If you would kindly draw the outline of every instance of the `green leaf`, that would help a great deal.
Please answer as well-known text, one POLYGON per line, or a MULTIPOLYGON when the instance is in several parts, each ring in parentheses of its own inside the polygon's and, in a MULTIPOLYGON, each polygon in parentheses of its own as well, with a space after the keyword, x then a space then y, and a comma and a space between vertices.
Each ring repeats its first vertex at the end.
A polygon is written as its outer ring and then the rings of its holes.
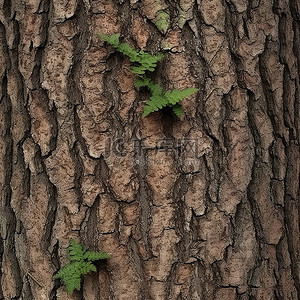
POLYGON ((103 40, 110 44, 111 45, 115 48, 117 48, 119 44, 119 40, 120 34, 116 34, 110 35, 111 36, 105 34, 99 33, 99 37, 103 40))
POLYGON ((87 262, 83 262, 85 263, 81 265, 80 271, 81 275, 85 275, 91 272, 92 271, 96 271, 96 267, 90 262, 92 261, 85 261, 87 262))
POLYGON ((99 260, 106 259, 110 258, 111 256, 105 252, 99 252, 87 251, 84 255, 84 259, 87 259, 89 261, 95 261, 99 260))
POLYGON ((134 74, 140 75, 144 75, 145 73, 145 68, 142 66, 133 66, 132 65, 131 70, 134 74))
POLYGON ((129 57, 130 61, 134 63, 139 61, 139 58, 137 53, 131 46, 126 43, 122 43, 118 46, 117 50, 122 53, 129 57))
POLYGON ((168 104, 167 100, 163 95, 159 94, 154 94, 149 98, 151 99, 147 101, 144 107, 144 111, 142 116, 145 117, 151 113, 157 111, 162 108, 167 106, 168 104))
POLYGON ((134 86, 139 89, 139 88, 144 87, 146 87, 148 85, 148 81, 150 81, 150 79, 149 78, 145 78, 139 77, 140 78, 136 78, 134 82, 134 86))
POLYGON ((154 83, 150 78, 146 77, 141 77, 143 78, 138 78, 136 79, 134 84, 136 88, 146 87, 153 95, 156 94, 161 95, 162 98, 163 96, 163 91, 162 87, 158 84, 154 83))
POLYGON ((164 56, 162 54, 158 54, 154 56, 151 55, 151 54, 141 50, 142 51, 136 52, 129 44, 125 43, 120 43, 119 40, 120 34, 107 35, 105 34, 99 33, 99 37, 114 47, 120 52, 125 55, 129 57, 130 61, 134 63, 137 63, 138 65, 134 67, 132 67, 132 72, 138 75, 144 75, 146 70, 152 72, 154 71, 158 61, 164 56))
POLYGON ((172 109, 175 115, 179 117, 184 113, 181 105, 179 104, 177 104, 173 106, 172 109))
POLYGON ((143 51, 138 52, 139 62, 145 69, 146 70, 152 72, 154 71, 156 67, 158 62, 163 56, 162 54, 159 54, 155 56, 153 56, 150 54, 143 51))
POLYGON ((168 100, 169 104, 175 105, 177 103, 181 101, 185 98, 189 96, 198 91, 198 89, 192 88, 187 88, 189 89, 179 90, 176 89, 172 90, 168 90, 165 94, 165 96, 168 100))
POLYGON ((65 285, 68 293, 73 293, 74 289, 80 290, 81 277, 91 272, 92 271, 96 271, 96 268, 92 261, 110 258, 110 255, 104 252, 100 252, 86 251, 86 249, 75 240, 71 239, 68 247, 70 262, 59 270, 58 273, 53 276, 54 279, 60 279, 65 285))
POLYGON ((54 279, 56 279, 61 278, 63 282, 64 281, 68 278, 76 277, 77 275, 80 276, 80 271, 79 269, 83 262, 84 261, 75 261, 71 262, 62 268, 60 270, 54 277, 54 279))
POLYGON ((70 244, 68 248, 70 261, 77 261, 83 259, 83 256, 86 250, 83 246, 79 244, 76 240, 72 239, 70 240, 70 244))
POLYGON ((72 277, 74 278, 70 278, 70 279, 65 281, 64 284, 65 282, 66 288, 68 293, 71 294, 73 293, 75 289, 80 290, 81 286, 81 278, 79 277, 72 277))
MULTIPOLYGON (((98 35, 104 40, 115 47, 116 50, 127 56, 134 65, 131 68, 132 73, 136 74, 138 78, 136 79, 134 84, 137 89, 145 87, 150 91, 150 99, 146 103, 144 107, 143 117, 147 116, 152 112, 154 112, 167 106, 171 107, 175 115, 179 116, 183 114, 182 106, 178 104, 181 101, 199 90, 194 88, 189 88, 182 90, 175 89, 164 92, 162 86, 154 82, 149 78, 145 76, 146 72, 154 72, 158 62, 163 58, 163 54, 159 53, 155 55, 151 55, 151 54, 142 50, 136 52, 128 43, 119 43, 119 34, 109 36, 101 33, 98 35)), ((170 18, 167 12, 161 10, 157 13, 155 21, 160 31, 165 32, 168 30, 170 18)), ((86 250, 83 248, 75 248, 69 253, 72 260, 80 259, 83 256, 82 251, 86 250)))
POLYGON ((153 85, 149 85, 148 87, 152 94, 155 95, 160 95, 160 97, 164 97, 163 94, 163 88, 158 84, 151 84, 153 85))
POLYGON ((155 111, 151 106, 145 105, 144 107, 144 111, 142 115, 142 117, 146 117, 147 116, 151 113, 155 111))

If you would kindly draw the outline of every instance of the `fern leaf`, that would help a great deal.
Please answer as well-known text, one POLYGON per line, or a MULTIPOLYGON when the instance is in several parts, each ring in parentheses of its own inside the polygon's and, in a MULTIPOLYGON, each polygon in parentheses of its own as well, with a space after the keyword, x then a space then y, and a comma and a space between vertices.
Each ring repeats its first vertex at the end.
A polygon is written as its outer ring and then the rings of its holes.
POLYGON ((80 290, 81 284, 81 278, 79 277, 72 277, 65 281, 64 282, 65 285, 68 293, 71 294, 73 293, 75 289, 80 290))
POLYGON ((91 272, 92 271, 96 271, 96 267, 93 265, 91 261, 84 261, 84 262, 81 266, 80 271, 81 275, 85 275, 91 272))
POLYGON ((175 115, 179 117, 182 115, 183 115, 183 110, 181 105, 179 104, 177 104, 173 106, 172 109, 175 115))
POLYGON ((163 98, 163 91, 162 87, 158 84, 154 83, 151 79, 147 77, 142 77, 144 78, 140 78, 136 79, 134 84, 136 88, 146 87, 151 93, 152 94, 161 95, 163 98))
POLYGON ((148 53, 143 52, 145 51, 140 51, 138 54, 140 59, 140 63, 147 66, 151 65, 156 62, 154 60, 153 62, 153 57, 148 53))
POLYGON ((166 97, 169 103, 170 104, 174 105, 181 101, 185 98, 189 96, 198 91, 198 89, 192 88, 187 88, 189 89, 180 90, 174 89, 176 90, 170 90, 166 92, 164 96, 166 97))
POLYGON ((96 271, 96 267, 92 263, 92 261, 102 259, 107 259, 111 256, 104 252, 96 252, 88 251, 74 239, 71 239, 68 247, 69 253, 70 263, 66 265, 58 271, 59 272, 52 277, 55 279, 60 279, 65 285, 68 293, 73 293, 74 289, 80 290, 81 276, 85 275, 92 271, 96 271))
POLYGON ((134 86, 139 89, 139 88, 148 86, 148 85, 150 81, 150 79, 146 77, 145 78, 139 77, 140 78, 136 78, 134 82, 134 86))
POLYGON ((142 116, 145 117, 151 113, 159 110, 168 105, 167 99, 161 95, 157 94, 156 96, 155 94, 150 97, 150 100, 147 101, 144 107, 144 111, 142 116))
POLYGON ((159 54, 160 55, 153 56, 150 54, 143 51, 141 51, 138 53, 139 59, 139 63, 147 70, 151 72, 152 72, 155 70, 155 66, 156 68, 158 62, 163 56, 159 54))
POLYGON ((183 113, 181 106, 177 103, 199 90, 197 89, 191 88, 183 90, 170 90, 163 94, 162 93, 162 88, 158 84, 154 84, 151 80, 147 86, 152 94, 149 101, 147 101, 144 108, 143 117, 147 116, 151 113, 163 108, 163 107, 170 106, 172 107, 174 113, 178 116, 182 115, 183 113))
MULTIPOLYGON (((192 88, 181 90, 176 89, 163 92, 163 88, 158 84, 154 83, 151 79, 145 76, 146 71, 154 72, 158 62, 162 59, 163 55, 161 52, 156 55, 152 55, 142 50, 137 52, 129 45, 125 43, 120 43, 119 40, 120 34, 115 34, 110 36, 100 33, 99 37, 116 48, 120 52, 129 57, 130 61, 135 64, 131 68, 132 73, 136 74, 138 78, 135 81, 135 87, 138 88, 145 87, 149 90, 151 95, 149 100, 146 103, 144 107, 143 118, 153 112, 154 112, 167 106, 171 107, 175 115, 179 116, 183 114, 182 106, 178 104, 180 101, 198 91, 198 89, 192 88)), ((79 249, 75 248, 70 251, 70 256, 73 261, 80 259, 86 250, 83 248, 79 249)), ((92 262, 92 259, 88 260, 92 262)))
POLYGON ((95 261, 99 260, 106 259, 110 258, 111 256, 105 252, 99 252, 87 251, 84 255, 84 259, 87 259, 89 261, 95 261))
POLYGON ((68 292, 68 293, 72 294, 74 290, 75 289, 80 290, 81 277, 81 273, 79 268, 83 261, 79 262, 77 261, 69 264, 62 268, 54 277, 54 279, 56 279, 60 278, 61 280, 65 285, 68 292))
POLYGON ((142 115, 142 117, 146 117, 147 116, 151 113, 154 112, 153 108, 150 106, 147 105, 147 103, 144 107, 144 111, 142 115))
POLYGON ((149 67, 151 66, 147 67, 147 70, 151 72, 154 72, 155 70, 155 68, 153 67, 149 67))
POLYGON ((167 100, 163 95, 159 94, 155 94, 150 97, 150 101, 148 101, 149 104, 150 102, 152 106, 155 106, 159 108, 160 109, 168 105, 168 101, 167 100))
POLYGON ((83 261, 74 261, 61 268, 59 271, 55 276, 54 274, 54 279, 58 279, 59 278, 64 282, 66 279, 79 276, 80 278, 80 271, 79 269, 83 261))
POLYGON ((166 90, 165 96, 168 101, 169 104, 174 105, 182 100, 183 98, 180 92, 180 90, 168 90, 167 92, 166 90))
POLYGON ((198 91, 200 90, 196 88, 186 88, 188 89, 181 90, 183 98, 187 97, 193 94, 198 91))
POLYGON ((83 246, 79 244, 76 240, 72 239, 70 240, 70 244, 68 248, 70 261, 78 261, 83 259, 83 256, 86 250, 83 246))
POLYGON ((139 60, 138 54, 131 46, 126 43, 121 43, 117 48, 118 51, 124 54, 129 57, 130 61, 134 63, 134 62, 138 62, 139 60))
POLYGON ((163 55, 164 54, 158 53, 160 54, 154 55, 154 56, 148 53, 141 51, 138 53, 144 63, 150 65, 155 65, 162 59, 163 55))
POLYGON ((115 48, 117 48, 119 44, 119 40, 120 34, 116 34, 110 35, 111 36, 105 34, 99 33, 99 37, 103 40, 110 44, 111 45, 115 48))
POLYGON ((80 288, 81 276, 89 273, 92 271, 96 271, 96 267, 93 265, 91 261, 86 261, 82 260, 80 261, 74 261, 70 263, 65 266, 55 275, 54 274, 54 279, 56 279, 60 278, 62 282, 66 285, 66 288, 69 293, 73 293, 74 289, 80 290, 80 288))
POLYGON ((131 70, 134 74, 140 75, 144 75, 145 74, 145 70, 147 70, 142 66, 133 66, 132 65, 131 70))
POLYGON ((159 107, 154 104, 153 102, 149 101, 145 104, 144 108, 143 117, 144 117, 150 114, 151 113, 159 110, 159 107))
POLYGON ((117 48, 119 44, 119 38, 120 34, 113 34, 115 35, 111 35, 107 41, 107 42, 113 46, 113 47, 117 48))
POLYGON ((163 91, 162 87, 158 84, 155 84, 152 82, 153 83, 147 86, 150 91, 153 95, 161 95, 159 96, 163 97, 163 91))

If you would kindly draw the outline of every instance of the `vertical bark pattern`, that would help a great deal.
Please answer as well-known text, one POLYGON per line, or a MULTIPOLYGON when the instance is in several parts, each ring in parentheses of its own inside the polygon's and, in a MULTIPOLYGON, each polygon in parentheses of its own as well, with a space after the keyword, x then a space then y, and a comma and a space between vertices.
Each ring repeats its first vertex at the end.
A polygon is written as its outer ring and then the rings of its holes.
POLYGON ((236 0, 124 0, 51 0, 8 1, 0 0, 0 241, 0 299, 72 299, 139 300, 144 299, 195 300, 298 299, 300 294, 299 189, 300 161, 300 101, 299 96, 300 60, 300 3, 290 0, 254 1, 236 0), (145 119, 141 118, 146 92, 136 92, 128 60, 98 39, 98 32, 108 34, 121 33, 122 38, 134 47, 153 52, 164 51, 165 56, 153 77, 167 88, 198 87, 200 92, 183 101, 185 117, 178 119, 164 112, 153 113, 145 119), (66 248, 71 237, 76 238, 90 249, 107 251, 112 254, 111 259, 98 265, 98 271, 85 277, 82 290, 69 296, 59 282, 52 279, 53 274, 68 261, 66 248))

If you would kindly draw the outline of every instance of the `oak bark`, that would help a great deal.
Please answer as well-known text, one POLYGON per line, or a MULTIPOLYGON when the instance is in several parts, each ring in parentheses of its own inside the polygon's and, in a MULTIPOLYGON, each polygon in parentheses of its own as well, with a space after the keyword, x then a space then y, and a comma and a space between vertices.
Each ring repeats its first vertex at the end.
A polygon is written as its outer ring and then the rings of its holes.
POLYGON ((300 163, 299 133, 300 123, 299 77, 300 73, 300 2, 296 0, 196 0, 124 0, 26 0, 0 0, 0 270, 0 299, 27 299, 183 300, 221 300, 272 299, 297 300, 300 296, 299 187, 300 163), (128 60, 98 38, 99 31, 106 34, 120 33, 123 39, 134 47, 155 53, 161 51, 166 54, 152 78, 167 88, 199 87, 199 92, 183 101, 184 117, 177 118, 164 111, 141 117, 147 91, 136 91, 128 60), (69 296, 58 280, 54 281, 51 276, 68 261, 66 248, 72 236, 91 250, 103 250, 113 255, 108 261, 99 263, 97 271, 84 278, 81 290, 69 296))

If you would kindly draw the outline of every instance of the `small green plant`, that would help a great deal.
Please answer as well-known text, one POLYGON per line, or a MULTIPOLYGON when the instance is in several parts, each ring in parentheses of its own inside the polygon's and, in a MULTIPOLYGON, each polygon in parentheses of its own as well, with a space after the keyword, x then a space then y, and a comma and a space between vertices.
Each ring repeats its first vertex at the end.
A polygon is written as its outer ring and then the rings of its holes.
POLYGON ((195 88, 190 88, 182 90, 175 89, 164 92, 162 87, 158 84, 154 82, 148 77, 147 78, 146 73, 155 71, 157 64, 162 58, 163 54, 152 55, 143 51, 136 52, 131 46, 126 43, 120 43, 119 38, 120 34, 107 35, 99 33, 99 37, 115 48, 116 50, 129 57, 129 59, 133 64, 131 70, 137 77, 135 81, 135 87, 139 89, 143 87, 147 88, 150 92, 150 99, 146 103, 144 108, 143 117, 149 116, 149 114, 165 107, 171 107, 176 116, 180 116, 184 113, 179 102, 186 98, 199 90, 195 88))
POLYGON ((88 251, 74 239, 71 239, 68 247, 70 263, 61 268, 58 273, 54 275, 53 279, 60 279, 66 287, 68 293, 72 294, 75 289, 80 290, 81 284, 81 277, 91 272, 92 271, 96 271, 96 267, 92 262, 96 261, 110 258, 110 255, 104 252, 98 252, 88 251))

